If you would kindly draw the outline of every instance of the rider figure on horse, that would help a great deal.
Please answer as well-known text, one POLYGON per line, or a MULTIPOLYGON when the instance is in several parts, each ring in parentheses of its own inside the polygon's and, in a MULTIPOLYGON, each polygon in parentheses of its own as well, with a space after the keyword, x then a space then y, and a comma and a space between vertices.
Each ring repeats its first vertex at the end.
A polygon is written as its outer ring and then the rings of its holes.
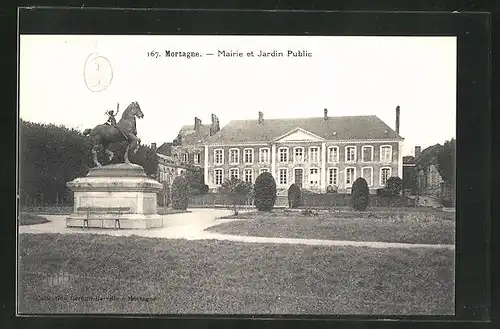
POLYGON ((117 123, 115 117, 118 115, 119 111, 119 103, 117 103, 117 110, 115 114, 113 110, 106 111, 105 114, 108 115, 108 119, 105 124, 113 126, 119 130, 127 140, 129 139, 127 135, 117 126, 117 123))
POLYGON ((115 116, 118 115, 119 111, 119 103, 117 103, 117 110, 115 115, 113 110, 110 110, 104 113, 107 115, 108 115, 108 119, 105 124, 112 125, 112 126, 116 126, 116 121, 115 116))

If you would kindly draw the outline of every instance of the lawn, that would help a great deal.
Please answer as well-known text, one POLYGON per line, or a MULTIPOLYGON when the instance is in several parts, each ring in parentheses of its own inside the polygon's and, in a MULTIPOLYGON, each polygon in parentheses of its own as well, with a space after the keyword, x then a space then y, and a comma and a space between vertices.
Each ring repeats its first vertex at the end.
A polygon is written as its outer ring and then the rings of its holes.
POLYGON ((41 216, 35 215, 30 213, 20 212, 18 219, 19 221, 19 225, 32 225, 46 223, 50 221, 46 219, 47 218, 41 216))
POLYGON ((307 213, 301 212, 276 211, 271 213, 261 212, 242 213, 237 216, 229 216, 225 218, 234 218, 239 220, 220 224, 206 230, 226 234, 264 237, 297 238, 388 242, 430 244, 455 244, 455 225, 454 214, 440 211, 426 212, 411 211, 399 212, 363 212, 345 211, 311 212, 307 213))
POLYGON ((20 234, 19 308, 21 313, 133 313, 164 314, 183 313, 292 314, 377 314, 392 315, 429 314, 454 314, 454 251, 446 249, 380 249, 291 245, 254 244, 207 240, 197 241, 157 239, 137 237, 117 237, 87 234, 20 234))

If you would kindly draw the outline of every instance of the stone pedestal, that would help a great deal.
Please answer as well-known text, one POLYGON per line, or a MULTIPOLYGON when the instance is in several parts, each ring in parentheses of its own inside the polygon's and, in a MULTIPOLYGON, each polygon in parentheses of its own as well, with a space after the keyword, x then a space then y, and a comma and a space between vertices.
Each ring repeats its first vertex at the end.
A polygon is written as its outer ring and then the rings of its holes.
POLYGON ((78 178, 66 184, 74 193, 74 211, 67 219, 67 227, 82 227, 87 216, 86 211, 76 211, 81 207, 100 207, 104 208, 123 207, 130 207, 130 213, 118 215, 104 212, 93 213, 91 218, 88 222, 88 227, 99 228, 114 228, 115 223, 114 218, 120 217, 120 228, 142 229, 162 227, 162 221, 161 216, 157 214, 157 193, 163 188, 160 183, 152 179, 147 178, 142 167, 134 164, 116 164, 92 168, 86 177, 78 178))

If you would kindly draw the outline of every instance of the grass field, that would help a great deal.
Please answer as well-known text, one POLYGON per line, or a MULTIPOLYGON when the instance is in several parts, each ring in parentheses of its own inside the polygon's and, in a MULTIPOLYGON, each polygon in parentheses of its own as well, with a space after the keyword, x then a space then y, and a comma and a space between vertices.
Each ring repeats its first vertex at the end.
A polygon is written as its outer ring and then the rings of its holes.
POLYGON ((35 215, 30 213, 20 212, 19 217, 19 225, 32 225, 46 223, 50 221, 46 219, 47 218, 41 216, 35 215))
POLYGON ((431 212, 363 212, 321 212, 305 215, 301 212, 290 212, 276 211, 272 213, 259 212, 243 213, 236 216, 229 216, 225 218, 236 218, 241 220, 221 224, 207 229, 209 231, 227 234, 266 237, 322 239, 340 240, 389 242, 429 244, 455 244, 455 227, 454 214, 439 211, 431 212))
POLYGON ((302 314, 373 314, 396 315, 421 314, 454 314, 454 251, 445 249, 377 249, 346 247, 318 247, 312 246, 236 243, 225 241, 196 241, 155 239, 136 237, 116 237, 86 234, 20 234, 20 260, 19 307, 21 313, 133 313, 167 314, 181 313, 302 314))

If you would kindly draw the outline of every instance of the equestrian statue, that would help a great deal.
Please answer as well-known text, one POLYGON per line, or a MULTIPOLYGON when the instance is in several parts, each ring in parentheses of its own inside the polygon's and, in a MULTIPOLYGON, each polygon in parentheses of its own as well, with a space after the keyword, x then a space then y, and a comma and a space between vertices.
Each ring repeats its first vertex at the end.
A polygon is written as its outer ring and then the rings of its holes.
POLYGON ((110 161, 114 158, 114 153, 107 148, 112 143, 116 143, 126 141, 127 145, 124 156, 124 161, 126 164, 130 164, 128 156, 129 150, 132 149, 135 155, 139 148, 141 140, 137 137, 136 122, 136 118, 143 118, 144 116, 139 106, 138 102, 132 102, 123 112, 121 119, 117 123, 115 117, 119 111, 119 104, 117 104, 117 110, 116 114, 112 109, 104 114, 108 115, 108 121, 104 124, 98 125, 92 129, 86 129, 83 133, 84 136, 89 136, 93 143, 92 153, 93 155, 93 160, 96 166, 102 166, 97 159, 97 151, 101 145, 108 156, 110 161))

